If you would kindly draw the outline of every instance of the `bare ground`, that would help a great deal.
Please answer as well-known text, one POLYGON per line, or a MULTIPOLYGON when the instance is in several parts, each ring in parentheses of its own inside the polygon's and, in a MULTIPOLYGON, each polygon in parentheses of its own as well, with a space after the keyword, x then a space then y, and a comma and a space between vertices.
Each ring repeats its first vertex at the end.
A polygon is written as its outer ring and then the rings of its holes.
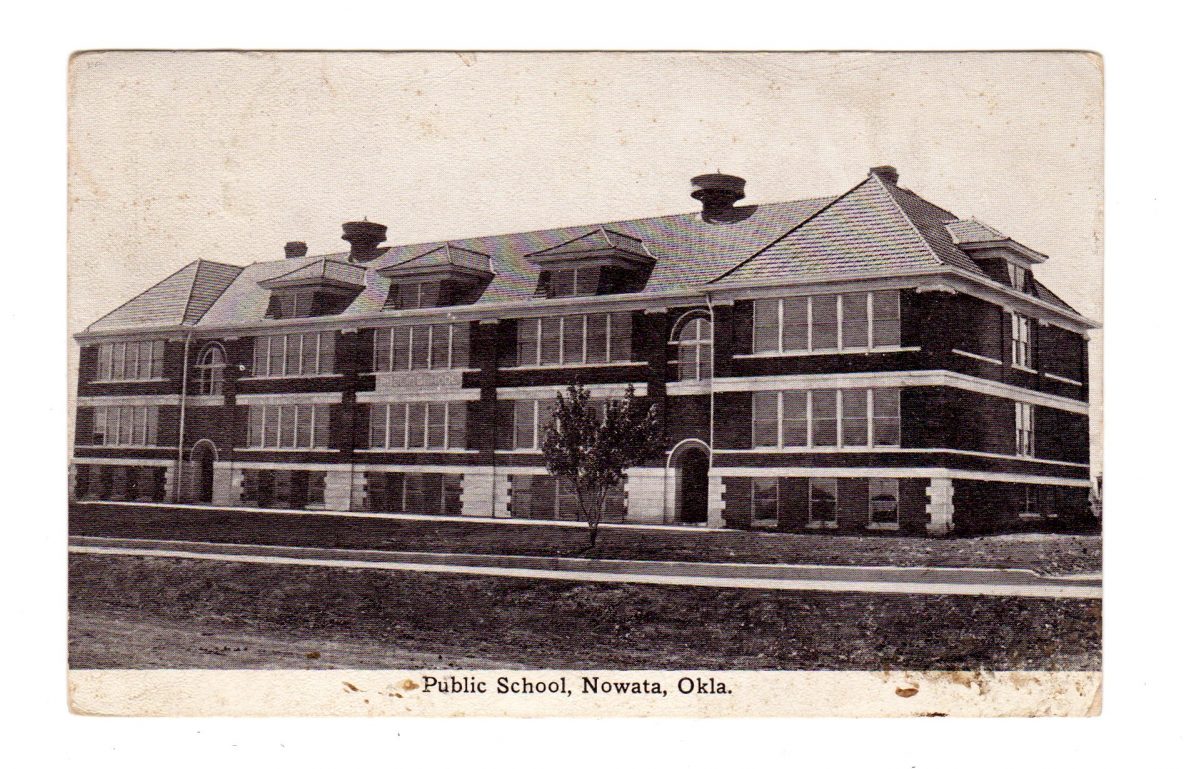
POLYGON ((1100 668, 1100 603, 1096 601, 994 597, 881 595, 745 590, 594 583, 195 561, 180 559, 71 554, 70 559, 70 665, 76 668, 312 669, 317 668, 529 668, 865 670, 1095 670, 1100 668))

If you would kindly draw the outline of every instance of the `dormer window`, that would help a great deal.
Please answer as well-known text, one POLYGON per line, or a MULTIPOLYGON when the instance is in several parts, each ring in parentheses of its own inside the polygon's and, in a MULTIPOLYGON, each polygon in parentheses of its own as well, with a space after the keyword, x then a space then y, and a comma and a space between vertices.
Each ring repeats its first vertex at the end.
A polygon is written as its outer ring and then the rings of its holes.
POLYGON ((559 269, 551 272, 549 296, 553 298, 592 295, 597 294, 600 281, 601 267, 584 267, 582 268, 559 269))
POLYGON ((259 285, 271 292, 266 317, 276 319, 301 318, 338 314, 348 307, 365 286, 365 268, 331 259, 323 258, 278 276, 260 281, 259 285))
POLYGON ((1018 291, 1025 292, 1028 270, 1021 266, 1011 262, 1008 262, 1008 271, 1011 287, 1018 291))
POLYGON ((421 309, 439 306, 440 282, 417 282, 401 285, 392 286, 391 298, 387 306, 391 309, 421 309))
POLYGON ((551 298, 634 292, 643 288, 655 262, 644 242, 637 238, 601 227, 558 245, 529 254, 524 258, 541 269, 536 295, 551 298))
POLYGON ((390 280, 390 287, 384 309, 393 310, 405 310, 468 304, 476 301, 493 278, 489 255, 446 243, 419 255, 379 270, 378 274, 390 280))
POLYGON ((946 221, 945 227, 954 245, 971 258, 991 279, 1024 293, 1032 293, 1028 277, 1031 265, 1047 261, 1047 256, 1027 247, 995 229, 974 219, 946 221))
POLYGON ((310 317, 314 315, 313 308, 315 300, 315 292, 308 291, 277 294, 273 296, 268 310, 267 317, 272 318, 293 318, 310 317))

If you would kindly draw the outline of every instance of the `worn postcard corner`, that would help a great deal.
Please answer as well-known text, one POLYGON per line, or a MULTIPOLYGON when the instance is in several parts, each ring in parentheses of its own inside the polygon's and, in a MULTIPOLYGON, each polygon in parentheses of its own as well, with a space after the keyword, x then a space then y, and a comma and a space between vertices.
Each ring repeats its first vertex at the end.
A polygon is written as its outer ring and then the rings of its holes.
POLYGON ((671 716, 1095 716, 1101 712, 1102 342, 1102 59, 1097 53, 294 53, 86 51, 71 56, 69 95, 69 709, 78 715, 671 716))

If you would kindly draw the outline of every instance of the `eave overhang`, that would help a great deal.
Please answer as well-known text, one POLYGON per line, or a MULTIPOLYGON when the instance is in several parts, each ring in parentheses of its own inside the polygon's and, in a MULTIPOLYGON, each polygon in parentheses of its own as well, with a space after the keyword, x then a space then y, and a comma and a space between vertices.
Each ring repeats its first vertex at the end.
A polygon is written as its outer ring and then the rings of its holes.
POLYGON ((317 261, 276 277, 259 281, 258 286, 270 290, 295 290, 304 288, 323 289, 346 291, 356 291, 365 287, 365 268, 355 265, 331 259, 319 259, 317 261))
POLYGON ((73 337, 78 342, 166 335, 181 338, 190 333, 203 337, 248 335, 255 331, 274 331, 281 328, 314 330, 332 328, 347 330, 419 322, 429 319, 446 318, 450 321, 485 320, 546 315, 569 312, 576 308, 623 310, 657 309, 693 301, 710 302, 783 295, 798 288, 811 291, 883 287, 915 288, 920 291, 952 291, 964 293, 1080 333, 1101 327, 1097 321, 998 283, 985 276, 974 275, 954 268, 911 272, 889 271, 821 275, 775 284, 753 281, 724 287, 703 285, 694 288, 667 292, 595 295, 543 300, 538 299, 421 309, 283 320, 262 320, 245 324, 195 327, 183 326, 80 332, 73 337))

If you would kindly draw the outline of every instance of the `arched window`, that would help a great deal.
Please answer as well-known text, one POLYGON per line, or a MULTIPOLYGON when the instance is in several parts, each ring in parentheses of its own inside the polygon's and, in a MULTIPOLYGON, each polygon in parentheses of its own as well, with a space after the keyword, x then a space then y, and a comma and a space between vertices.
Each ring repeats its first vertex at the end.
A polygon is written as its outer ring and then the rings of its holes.
POLYGON ((197 381, 196 392, 201 395, 220 395, 223 391, 224 368, 226 364, 225 353, 221 345, 215 343, 206 347, 201 353, 197 367, 197 381))
POLYGON ((712 376, 712 326, 709 318, 700 316, 688 320, 679 331, 677 345, 678 345, 679 379, 683 381, 710 380, 712 376))

